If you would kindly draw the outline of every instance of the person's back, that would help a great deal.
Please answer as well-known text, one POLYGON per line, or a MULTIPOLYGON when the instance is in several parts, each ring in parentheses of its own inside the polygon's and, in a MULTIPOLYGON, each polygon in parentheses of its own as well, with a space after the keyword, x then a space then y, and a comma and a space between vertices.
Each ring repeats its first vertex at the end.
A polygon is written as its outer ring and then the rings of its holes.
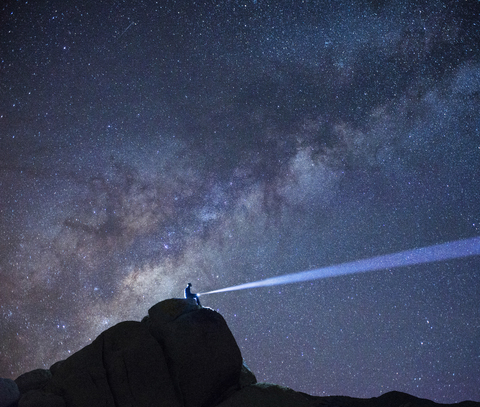
POLYGON ((188 299, 194 299, 199 306, 201 306, 198 296, 198 295, 191 292, 191 288, 192 284, 190 283, 189 282, 187 286, 185 289, 185 298, 188 299))

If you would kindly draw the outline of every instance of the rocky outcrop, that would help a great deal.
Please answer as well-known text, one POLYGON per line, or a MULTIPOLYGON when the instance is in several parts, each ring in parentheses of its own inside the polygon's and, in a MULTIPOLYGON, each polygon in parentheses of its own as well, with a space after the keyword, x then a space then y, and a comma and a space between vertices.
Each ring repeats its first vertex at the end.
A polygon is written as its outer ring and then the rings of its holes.
POLYGON ((480 407, 480 403, 470 401, 454 404, 439 404, 432 401, 415 397, 408 394, 394 391, 384 394, 379 397, 364 399, 341 396, 318 397, 299 392, 277 385, 265 383, 258 383, 243 388, 216 407, 238 407, 242 406, 255 407, 455 407, 480 407))
POLYGON ((167 404, 173 407, 181 405, 166 364, 165 355, 161 346, 150 334, 146 325, 139 322, 130 321, 120 323, 102 333, 98 338, 89 345, 70 357, 61 364, 44 388, 46 392, 62 396, 68 406, 88 407, 103 406, 150 406, 152 400, 164 399, 167 404))
POLYGON ((15 405, 16 401, 20 398, 20 392, 17 384, 13 380, 9 379, 0 378, 0 407, 9 407, 15 405))
POLYGON ((18 387, 20 393, 23 394, 28 392, 32 390, 37 390, 42 388, 52 378, 52 374, 50 370, 42 369, 37 369, 30 372, 24 374, 18 377, 15 382, 18 387))
POLYGON ((173 300, 159 303, 150 309, 148 317, 143 320, 152 335, 166 350, 166 363, 183 407, 214 405, 230 393, 238 389, 242 362, 242 356, 235 340, 222 316, 213 310, 193 304, 194 300, 173 300))
MULTIPOLYGON (((170 299, 157 304, 148 311, 148 315, 141 322, 129 321, 120 323, 100 334, 92 343, 65 360, 55 363, 49 370, 39 369, 23 374, 14 381, 7 379, 0 380, 0 407, 144 407, 160 406, 177 407, 242 407, 246 406, 277 407, 319 407, 323 406, 350 407, 375 407, 386 406, 433 407, 440 406, 428 400, 419 399, 404 393, 392 392, 373 399, 358 399, 346 397, 316 397, 276 385, 257 382, 255 376, 242 361, 241 353, 223 317, 211 309, 198 306, 194 300, 170 299)), ((466 402, 455 405, 459 407, 480 407, 480 403, 466 402)))
POLYGON ((36 370, 23 375, 16 379, 16 383, 22 394, 18 406, 41 405, 86 407, 107 406, 117 407, 126 406, 149 406, 190 407, 215 405, 240 388, 242 365, 241 353, 223 317, 211 309, 198 306, 194 300, 171 299, 159 303, 152 307, 142 322, 128 321, 120 323, 100 334, 93 342, 64 361, 55 363, 50 370, 36 370))

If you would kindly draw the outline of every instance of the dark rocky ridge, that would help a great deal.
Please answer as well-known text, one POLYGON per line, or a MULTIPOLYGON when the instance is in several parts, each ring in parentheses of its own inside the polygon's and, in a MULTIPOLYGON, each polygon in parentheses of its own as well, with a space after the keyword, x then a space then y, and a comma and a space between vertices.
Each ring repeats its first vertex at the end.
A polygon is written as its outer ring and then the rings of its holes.
MULTIPOLYGON (((120 323, 102 333, 90 344, 63 361, 57 362, 49 369, 39 369, 23 374, 14 381, 6 379, 0 379, 0 407, 12 406, 25 407, 139 407, 167 406, 172 407, 238 407, 242 406, 283 407, 291 406, 306 407, 336 406, 341 407, 424 407, 447 406, 399 392, 390 392, 376 398, 362 399, 341 396, 317 397, 272 384, 257 383, 254 375, 243 362, 239 348, 223 317, 211 309, 198 306, 194 300, 170 299, 161 302, 152 307, 142 322, 128 321, 120 323)), ((467 401, 449 406, 467 407, 480 407, 478 402, 467 401)))

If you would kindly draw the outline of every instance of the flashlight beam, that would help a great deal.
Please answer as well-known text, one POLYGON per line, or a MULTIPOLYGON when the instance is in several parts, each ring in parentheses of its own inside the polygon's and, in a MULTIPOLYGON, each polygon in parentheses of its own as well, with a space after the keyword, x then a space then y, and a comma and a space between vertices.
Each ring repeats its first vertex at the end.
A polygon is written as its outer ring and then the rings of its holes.
POLYGON ((374 257, 306 271, 269 278, 262 280, 229 287, 198 294, 203 295, 261 287, 295 283, 314 280, 343 275, 400 267, 454 259, 478 255, 480 254, 480 237, 472 238, 460 240, 384 255, 374 257))

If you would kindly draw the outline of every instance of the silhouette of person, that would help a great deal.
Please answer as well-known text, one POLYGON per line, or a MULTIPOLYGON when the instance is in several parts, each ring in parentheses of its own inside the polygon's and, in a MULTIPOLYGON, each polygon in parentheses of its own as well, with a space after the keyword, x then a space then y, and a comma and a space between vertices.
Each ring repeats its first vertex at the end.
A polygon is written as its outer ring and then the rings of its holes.
POLYGON ((192 284, 190 283, 189 282, 187 286, 185 289, 185 297, 186 299, 190 299, 191 298, 196 300, 197 305, 201 306, 198 296, 198 295, 191 292, 191 288, 192 284))

